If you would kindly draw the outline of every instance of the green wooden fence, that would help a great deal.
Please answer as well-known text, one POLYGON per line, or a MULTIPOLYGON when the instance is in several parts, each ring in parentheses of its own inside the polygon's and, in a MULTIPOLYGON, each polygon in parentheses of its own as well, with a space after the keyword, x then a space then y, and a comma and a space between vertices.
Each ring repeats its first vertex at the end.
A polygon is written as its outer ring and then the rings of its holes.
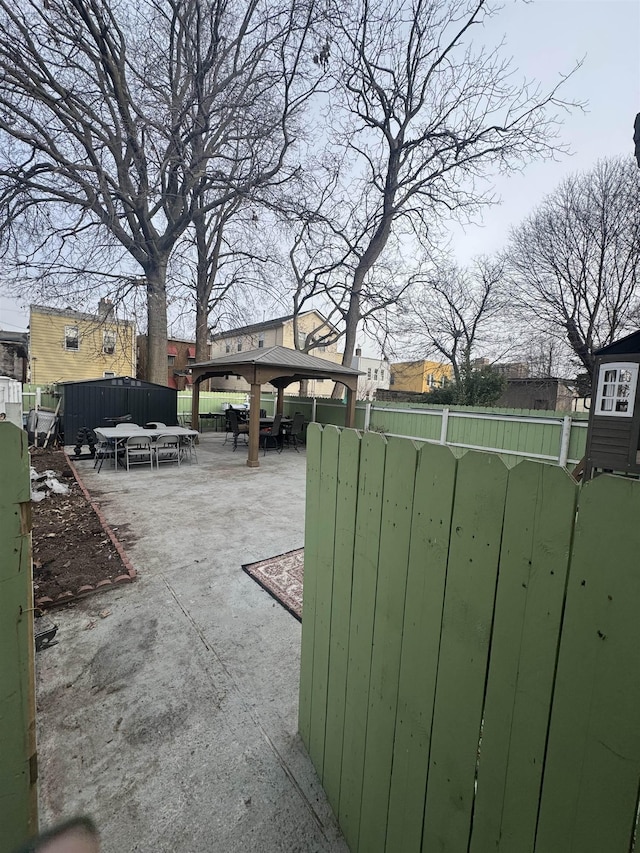
POLYGON ((633 849, 640 778, 640 524, 640 482, 605 475, 579 488, 563 468, 528 460, 510 468, 495 454, 462 451, 459 459, 449 448, 376 434, 311 426, 307 446, 307 510, 299 729, 353 853, 628 853, 633 849))
POLYGON ((4 422, 0 424, 0 849, 9 851, 21 844, 37 829, 34 670, 33 610, 32 605, 31 533, 29 459, 26 433, 11 423, 4 422))

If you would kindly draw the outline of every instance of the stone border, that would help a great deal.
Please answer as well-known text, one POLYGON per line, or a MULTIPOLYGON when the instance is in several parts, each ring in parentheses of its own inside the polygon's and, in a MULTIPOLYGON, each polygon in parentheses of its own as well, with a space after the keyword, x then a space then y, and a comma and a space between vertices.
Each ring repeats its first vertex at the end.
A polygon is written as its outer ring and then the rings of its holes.
POLYGON ((76 592, 68 591, 59 594, 55 599, 45 596, 35 599, 35 608, 43 610, 87 597, 89 595, 115 588, 124 584, 132 583, 137 578, 137 573, 123 547, 106 520, 100 508, 93 500, 85 486, 76 467, 64 449, 63 453, 73 475, 83 494, 95 513, 103 529, 114 546, 126 570, 126 574, 119 575, 112 580, 108 579, 100 581, 94 586, 87 584, 80 586, 76 592))

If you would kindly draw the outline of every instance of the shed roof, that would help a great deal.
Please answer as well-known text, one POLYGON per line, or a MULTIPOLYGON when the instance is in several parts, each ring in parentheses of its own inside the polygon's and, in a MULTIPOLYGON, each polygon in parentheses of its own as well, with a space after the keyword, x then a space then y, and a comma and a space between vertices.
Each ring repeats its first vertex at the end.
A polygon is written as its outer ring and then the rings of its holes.
POLYGON ((640 329, 624 337, 617 340, 606 346, 594 351, 595 356, 607 355, 630 354, 640 353, 640 329))
POLYGON ((85 385, 98 384, 102 385, 107 384, 123 386, 128 385, 131 387, 143 387, 160 388, 172 391, 167 386, 127 376, 117 376, 115 377, 101 377, 93 379, 77 380, 69 380, 55 383, 59 385, 85 385))

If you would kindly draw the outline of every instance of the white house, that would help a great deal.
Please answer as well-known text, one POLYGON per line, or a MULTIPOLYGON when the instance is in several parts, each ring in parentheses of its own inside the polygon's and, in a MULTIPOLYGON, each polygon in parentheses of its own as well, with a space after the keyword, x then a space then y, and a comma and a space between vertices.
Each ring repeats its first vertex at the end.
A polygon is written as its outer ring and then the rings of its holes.
POLYGON ((390 369, 389 362, 382 358, 377 358, 363 357, 361 353, 361 349, 356 349, 351 366, 364 374, 358 378, 357 398, 361 400, 371 400, 375 399, 377 390, 380 389, 388 390, 390 386, 390 369))

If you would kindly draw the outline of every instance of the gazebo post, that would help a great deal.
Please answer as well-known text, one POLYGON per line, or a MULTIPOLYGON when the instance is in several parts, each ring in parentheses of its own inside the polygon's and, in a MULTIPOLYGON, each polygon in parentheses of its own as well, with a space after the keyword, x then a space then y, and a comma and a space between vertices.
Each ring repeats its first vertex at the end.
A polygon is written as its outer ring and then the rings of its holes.
POLYGON ((250 396, 249 429, 249 444, 247 464, 248 467, 259 467, 259 443, 260 419, 261 385, 258 383, 251 383, 250 396))
POLYGON ((355 425, 356 399, 356 390, 347 386, 346 408, 345 417, 345 427, 349 428, 353 428, 355 425))
POLYGON ((199 376, 193 381, 192 392, 192 402, 191 419, 192 429, 199 431, 199 402, 200 380, 199 376))
POLYGON ((284 414, 284 386, 279 385, 277 388, 276 414, 284 414))

